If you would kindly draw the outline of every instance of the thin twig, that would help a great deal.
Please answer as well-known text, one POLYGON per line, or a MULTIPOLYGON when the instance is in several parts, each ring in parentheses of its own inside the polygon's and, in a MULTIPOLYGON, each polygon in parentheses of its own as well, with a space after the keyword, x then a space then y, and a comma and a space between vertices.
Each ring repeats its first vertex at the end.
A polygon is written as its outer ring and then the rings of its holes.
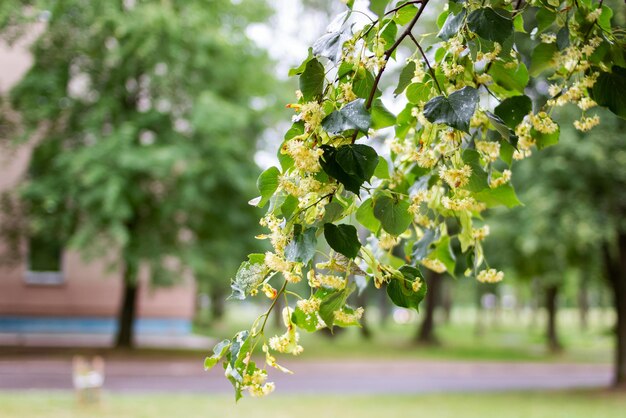
POLYGON ((378 73, 375 79, 374 84, 365 105, 366 110, 370 108, 373 102, 376 91, 379 83, 382 77, 383 72, 385 71, 387 62, 393 53, 398 47, 404 39, 408 36, 420 17, 426 6, 429 0, 424 0, 421 4, 421 6, 415 17, 412 19, 403 32, 396 40, 392 46, 384 52, 384 56, 385 60, 378 73))
POLYGON ((432 78, 433 79, 440 94, 444 95, 444 93, 436 78, 435 73, 428 60, 425 53, 416 38, 410 33, 409 32, 409 36, 413 41, 417 47, 421 54, 428 68, 432 78))
POLYGON ((413 1, 409 1, 399 6, 392 9, 385 13, 385 16, 392 14, 400 10, 409 5, 423 4, 424 0, 415 0, 413 1))

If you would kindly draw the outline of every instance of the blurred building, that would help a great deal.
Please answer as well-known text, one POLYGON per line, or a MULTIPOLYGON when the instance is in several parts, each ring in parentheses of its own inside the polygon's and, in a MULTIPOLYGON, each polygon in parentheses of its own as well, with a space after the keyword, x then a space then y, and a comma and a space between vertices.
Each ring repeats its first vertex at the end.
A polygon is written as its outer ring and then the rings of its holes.
MULTIPOLYGON (((55 333, 113 334, 116 328, 116 318, 122 299, 122 284, 121 273, 107 271, 104 260, 87 263, 76 253, 64 250, 55 244, 53 239, 31 239, 24 251, 25 257, 15 266, 0 265, 0 334, 55 333)), ((138 301, 138 320, 135 325, 138 335, 185 335, 191 333, 191 322, 194 311, 195 289, 192 279, 176 286, 165 288, 151 288, 147 285, 140 286, 138 301)), ((0 94, 7 92, 13 84, 17 82, 32 63, 24 43, 10 48, 0 42, 0 94)), ((27 168, 31 152, 26 145, 13 150, 4 144, 0 149, 0 193, 15 187, 27 168)))

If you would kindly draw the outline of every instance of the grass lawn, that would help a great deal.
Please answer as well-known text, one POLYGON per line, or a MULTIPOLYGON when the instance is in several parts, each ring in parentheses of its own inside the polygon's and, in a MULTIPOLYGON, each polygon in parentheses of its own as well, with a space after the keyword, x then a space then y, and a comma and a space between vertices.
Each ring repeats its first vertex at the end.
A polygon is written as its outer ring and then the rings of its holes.
POLYGON ((79 406, 71 393, 15 392, 0 392, 0 415, 4 418, 65 418, 78 417, 103 418, 166 417, 189 418, 200 417, 311 418, 354 417, 362 418, 401 417, 458 418, 624 418, 626 409, 626 395, 599 391, 573 391, 569 392, 527 392, 509 393, 416 395, 410 396, 288 396, 275 394, 265 399, 245 398, 236 405, 231 397, 210 395, 120 395, 105 394, 101 405, 79 406))
MULTIPOLYGON (((402 324, 389 321, 382 327, 375 318, 370 319, 372 335, 371 339, 363 339, 358 328, 343 329, 333 338, 320 332, 311 334, 301 332, 301 342, 305 349, 300 359, 349 358, 384 358, 513 361, 539 361, 590 362, 607 363, 612 357, 613 338, 610 332, 612 318, 598 313, 588 329, 584 331, 579 328, 577 321, 577 312, 573 310, 562 310, 559 319, 559 331, 564 350, 560 353, 552 353, 546 348, 544 318, 540 317, 531 322, 526 318, 504 313, 496 320, 488 317, 484 319, 483 331, 477 335, 475 321, 476 310, 456 309, 450 323, 440 322, 436 331, 440 344, 436 346, 417 346, 413 340, 418 327, 418 317, 414 316, 411 321, 402 324)), ((239 310, 228 315, 223 322, 206 327, 196 326, 196 332, 218 338, 231 338, 234 333, 249 326, 258 312, 239 310)), ((268 336, 284 332, 283 328, 273 328, 271 320, 266 331, 268 336)))

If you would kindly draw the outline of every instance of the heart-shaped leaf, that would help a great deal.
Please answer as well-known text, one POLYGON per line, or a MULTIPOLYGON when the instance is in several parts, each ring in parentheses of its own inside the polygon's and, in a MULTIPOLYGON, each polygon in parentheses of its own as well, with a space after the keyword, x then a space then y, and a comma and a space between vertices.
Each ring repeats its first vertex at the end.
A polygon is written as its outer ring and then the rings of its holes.
POLYGON ((447 97, 443 96, 435 97, 425 104, 424 109, 424 115, 431 123, 442 123, 462 131, 469 132, 470 121, 474 113, 479 100, 478 91, 474 88, 467 86, 454 92, 447 97))
POLYGON ((326 145, 321 147, 324 151, 320 163, 325 173, 341 182, 346 189, 358 195, 361 186, 364 182, 370 180, 375 170, 378 163, 378 156, 373 148, 362 144, 350 144, 339 147, 339 149, 326 145))
POLYGON ((347 225, 343 224, 339 225, 335 225, 331 223, 326 223, 324 226, 324 237, 331 248, 339 253, 344 255, 349 258, 355 258, 361 248, 361 244, 359 241, 356 228, 351 225, 347 225))
POLYGON ((299 88, 305 101, 311 101, 322 95, 323 93, 325 74, 324 67, 317 59, 313 58, 307 62, 304 70, 300 76, 299 81, 299 88))
POLYGON ((371 121, 371 116, 365 107, 365 99, 357 99, 349 103, 339 110, 335 111, 330 114, 323 120, 322 125, 325 130, 332 134, 338 134, 350 130, 356 130, 367 133, 370 127, 371 121))
POLYGON ((299 230, 294 233, 294 237, 285 248, 285 256, 288 261, 302 262, 306 265, 314 256, 317 243, 316 233, 317 229, 315 228, 309 228, 302 232, 299 230))
POLYGON ((412 308, 419 312, 419 305, 426 295, 427 287, 422 275, 418 268, 406 265, 400 268, 399 270, 402 274, 403 278, 395 278, 391 280, 387 286, 387 294, 395 305, 406 308, 412 308), (413 288, 413 285, 416 280, 420 280, 421 284, 416 292, 413 288))
POLYGON ((374 206, 374 215, 381 223, 383 229, 390 234, 395 235, 400 235, 406 230, 412 221, 412 217, 408 211, 410 205, 407 201, 398 199, 387 195, 383 195, 376 198, 374 206))
POLYGON ((622 118, 626 118, 626 68, 613 65, 611 73, 601 73, 593 87, 593 99, 600 105, 606 107, 614 113, 622 118))
POLYGON ((513 34, 513 23, 509 16, 509 13, 501 9, 495 10, 489 7, 484 7, 473 11, 467 18, 467 23, 470 30, 482 38, 488 40, 502 43, 513 34))
POLYGON ((437 36, 443 40, 447 40, 451 38, 457 34, 462 24, 466 14, 465 9, 457 14, 450 13, 447 17, 440 31, 437 36))

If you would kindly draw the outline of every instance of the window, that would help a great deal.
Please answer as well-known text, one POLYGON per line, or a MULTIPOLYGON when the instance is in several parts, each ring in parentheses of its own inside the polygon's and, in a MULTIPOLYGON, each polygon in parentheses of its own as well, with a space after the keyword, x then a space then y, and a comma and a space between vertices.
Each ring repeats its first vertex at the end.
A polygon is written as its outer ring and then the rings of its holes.
POLYGON ((58 285, 63 283, 62 264, 62 256, 63 250, 62 245, 58 240, 53 237, 39 236, 34 236, 29 239, 28 260, 28 266, 25 277, 26 284, 49 285, 58 285))

